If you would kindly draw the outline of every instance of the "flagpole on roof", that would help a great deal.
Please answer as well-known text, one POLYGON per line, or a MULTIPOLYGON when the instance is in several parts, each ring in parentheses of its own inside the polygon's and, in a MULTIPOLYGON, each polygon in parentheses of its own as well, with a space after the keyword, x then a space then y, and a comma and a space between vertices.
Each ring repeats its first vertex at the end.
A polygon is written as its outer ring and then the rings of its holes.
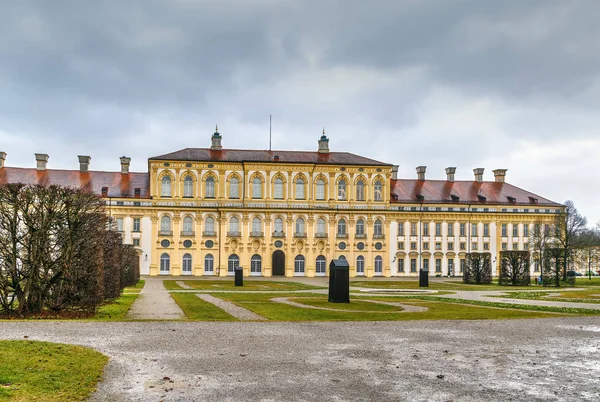
POLYGON ((271 147, 272 129, 272 118, 270 113, 269 120, 269 151, 271 151, 271 147))

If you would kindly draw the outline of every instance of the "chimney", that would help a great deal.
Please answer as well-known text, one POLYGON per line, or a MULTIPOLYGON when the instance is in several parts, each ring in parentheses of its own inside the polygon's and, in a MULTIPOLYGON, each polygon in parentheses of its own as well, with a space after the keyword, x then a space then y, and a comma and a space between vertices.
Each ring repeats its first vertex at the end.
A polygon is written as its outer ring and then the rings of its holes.
POLYGON ((475 180, 478 182, 483 182, 483 180, 484 168, 477 168, 473 170, 475 176, 475 180))
POLYGON ((423 181, 425 180, 426 166, 419 166, 416 168, 418 176, 418 180, 423 181))
POLYGON ((456 181, 455 180, 455 177, 456 167, 449 167, 445 169, 445 170, 447 177, 447 181, 452 182, 456 181))
POLYGON ((392 178, 393 180, 397 180, 398 176, 399 165, 393 165, 391 171, 392 178))
POLYGON ((325 130, 323 127, 322 135, 319 140, 318 143, 318 153, 329 153, 329 140, 326 136, 325 134, 325 130))
POLYGON ((37 154, 36 152, 35 157, 37 162, 37 166, 36 167, 38 171, 42 171, 46 170, 49 157, 49 155, 47 154, 37 154))
POLYGON ((124 174, 129 174, 129 171, 131 159, 132 158, 123 156, 121 158, 120 156, 121 168, 121 173, 124 174))
POLYGON ((91 158, 90 156, 86 156, 78 155, 79 162, 80 166, 80 172, 88 172, 91 158))
POLYGON ((7 155, 5 152, 0 152, 0 168, 3 168, 5 164, 5 160, 7 155))
POLYGON ((211 138, 211 150, 219 151, 222 150, 221 139, 222 141, 222 136, 219 134, 218 129, 218 124, 215 129, 215 132, 211 138))
POLYGON ((493 171, 496 183, 497 182, 505 182, 505 178, 507 170, 508 169, 497 169, 493 171))

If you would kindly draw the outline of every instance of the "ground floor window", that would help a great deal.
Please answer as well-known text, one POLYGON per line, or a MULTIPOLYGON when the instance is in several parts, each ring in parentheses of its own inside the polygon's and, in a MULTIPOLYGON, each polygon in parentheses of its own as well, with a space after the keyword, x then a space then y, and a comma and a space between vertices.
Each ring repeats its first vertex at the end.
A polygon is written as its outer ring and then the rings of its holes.
POLYGON ((454 273, 454 261, 453 259, 449 259, 448 262, 448 275, 452 276, 454 273))
POLYGON ((404 262, 405 262, 403 258, 399 259, 398 258, 397 265, 398 272, 402 272, 403 273, 405 269, 404 266, 404 262))
POLYGON ((183 255, 182 268, 183 273, 185 273, 190 274, 192 271, 192 258, 191 254, 187 253, 183 255))
POLYGON ((437 273, 441 273, 442 271, 442 260, 440 259, 436 259, 435 262, 435 272, 437 273))
POLYGON ((534 272, 538 272, 540 271, 540 267, 539 260, 535 259, 537 260, 534 260, 534 272))
POLYGON ((411 259, 410 262, 410 272, 417 272, 416 263, 416 259, 411 259))
POLYGON ((356 269, 357 275, 364 275, 364 257, 362 256, 358 256, 357 258, 356 265, 356 269))
POLYGON ((466 260, 464 259, 460 259, 460 273, 462 274, 464 271, 466 267, 466 260))
POLYGON ((237 255, 233 254, 229 256, 228 263, 228 273, 230 274, 234 274, 235 268, 239 267, 239 258, 237 255))
POLYGON ((295 257, 294 266, 294 270, 295 274, 304 274, 305 270, 305 260, 304 256, 300 255, 299 255, 295 257))
POLYGON ((325 275, 326 271, 326 258, 323 256, 318 256, 316 260, 316 274, 321 275, 325 275))
POLYGON ((424 260, 423 258, 423 270, 428 271, 429 269, 429 259, 425 258, 424 260))
POLYGON ((375 259, 375 269, 374 267, 375 274, 382 274, 382 266, 383 261, 381 256, 377 256, 375 259))
POLYGON ((160 258, 160 272, 163 273, 169 273, 170 271, 170 257, 167 253, 163 253, 160 258))
POLYGON ((204 264, 204 271, 207 273, 213 273, 214 267, 214 259, 212 255, 211 254, 207 254, 205 257, 204 264))
POLYGON ((262 259, 260 255, 256 254, 252 256, 251 261, 251 274, 260 274, 262 269, 262 259))

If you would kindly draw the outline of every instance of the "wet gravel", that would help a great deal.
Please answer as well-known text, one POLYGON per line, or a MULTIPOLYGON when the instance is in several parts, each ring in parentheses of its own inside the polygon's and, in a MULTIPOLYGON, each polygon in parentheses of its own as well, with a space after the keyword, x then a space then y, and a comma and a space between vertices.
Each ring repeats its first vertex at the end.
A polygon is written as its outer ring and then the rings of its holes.
POLYGON ((246 401, 253 400, 276 401, 409 401, 417 400, 440 401, 524 400, 531 401, 600 401, 600 317, 470 321, 367 322, 331 323, 248 323, 141 322, 121 323, 65 322, 0 322, 0 338, 44 340, 85 345, 95 348, 111 357, 104 379, 92 401, 246 401))

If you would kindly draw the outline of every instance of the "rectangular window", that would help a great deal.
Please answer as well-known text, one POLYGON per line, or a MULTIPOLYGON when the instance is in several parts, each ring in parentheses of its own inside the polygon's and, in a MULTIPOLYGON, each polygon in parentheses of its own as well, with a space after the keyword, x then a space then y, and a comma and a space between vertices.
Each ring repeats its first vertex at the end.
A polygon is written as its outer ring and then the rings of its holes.
POLYGON ((502 243, 501 248, 502 250, 506 250, 508 249, 507 244, 508 243, 502 243))
POLYGON ((424 243, 423 244, 423 249, 425 250, 429 250, 429 244, 430 243, 426 242, 424 243))
POLYGON ((415 223, 411 223, 411 234, 412 236, 416 236, 417 234, 417 224, 415 223))
POLYGON ((428 271, 429 269, 429 260, 430 259, 426 258, 424 259, 423 260, 423 270, 428 271))
POLYGON ((485 223, 483 226, 483 236, 485 237, 489 237, 489 224, 485 223))
POLYGON ((524 224, 523 229, 523 236, 525 237, 529 237, 529 226, 528 224, 524 224))
POLYGON ((465 242, 461 242, 460 245, 460 250, 466 250, 466 244, 465 242))
POLYGON ((441 231, 442 231, 441 227, 441 223, 436 223, 435 226, 435 235, 437 236, 441 236, 441 231))
POLYGON ((436 259, 435 262, 435 272, 437 273, 441 273, 442 271, 442 260, 440 259, 436 259))
POLYGON ((460 273, 463 273, 466 267, 466 260, 464 259, 460 259, 460 273))
POLYGON ((476 223, 472 223, 471 232, 471 236, 473 237, 477 237, 478 235, 478 224, 476 223))
POLYGON ((404 223, 399 223, 398 226, 398 236, 404 236, 404 223))
POLYGON ((318 180, 316 186, 316 199, 319 200, 324 200, 325 198, 325 186, 323 181, 322 180, 318 180))
POLYGON ((416 250, 417 248, 417 243, 415 242, 411 242, 411 250, 416 250))
POLYGON ((528 251, 529 249, 529 245, 528 243, 524 243, 523 246, 523 250, 528 251))
POLYGON ((448 234, 446 234, 450 237, 454 236, 454 227, 453 223, 448 223, 448 234))
POLYGON ((413 272, 417 272, 416 263, 416 259, 411 259, 410 262, 410 271, 413 272))
POLYGON ((454 261, 453 259, 449 259, 448 262, 448 275, 453 275, 454 273, 454 261))
POLYGON ((476 249, 477 251, 478 243, 474 242, 473 242, 472 245, 471 250, 475 251, 476 249))
POLYGON ((133 246, 138 246, 139 248, 140 244, 140 239, 138 238, 134 239, 133 240, 133 246))
POLYGON ((134 218, 133 221, 133 232, 140 232, 141 230, 141 219, 139 218, 134 218))
POLYGON ((489 245, 490 247, 489 243, 485 243, 483 244, 484 250, 488 250, 490 249, 489 245))
POLYGON ((501 227, 501 236, 503 237, 507 237, 507 224, 502 224, 501 227))
POLYGON ((400 260, 399 258, 397 262, 398 272, 404 272, 404 259, 402 258, 400 260))
POLYGON ((459 230, 459 235, 462 236, 466 236, 466 224, 464 223, 460 223, 459 230))
POLYGON ((123 231, 123 218, 117 218, 116 221, 116 230, 119 231, 123 231))
POLYGON ((435 249, 437 250, 441 250, 442 248, 442 244, 439 242, 438 241, 435 245, 435 249))
POLYGON ((423 236, 428 236, 429 234, 429 223, 423 223, 423 227, 422 228, 423 232, 423 236))
POLYGON ((518 237, 518 224, 513 224, 512 236, 514 237, 518 237))
POLYGON ((449 250, 454 250, 454 243, 451 242, 447 244, 448 251, 449 250))
POLYGON ((398 245, 398 249, 400 250, 404 250, 404 242, 399 242, 398 245))
POLYGON ((296 199, 305 199, 305 185, 303 180, 298 180, 296 184, 296 199))
POLYGON ((538 272, 540 271, 540 267, 539 260, 535 259, 537 260, 534 260, 534 272, 538 272))

